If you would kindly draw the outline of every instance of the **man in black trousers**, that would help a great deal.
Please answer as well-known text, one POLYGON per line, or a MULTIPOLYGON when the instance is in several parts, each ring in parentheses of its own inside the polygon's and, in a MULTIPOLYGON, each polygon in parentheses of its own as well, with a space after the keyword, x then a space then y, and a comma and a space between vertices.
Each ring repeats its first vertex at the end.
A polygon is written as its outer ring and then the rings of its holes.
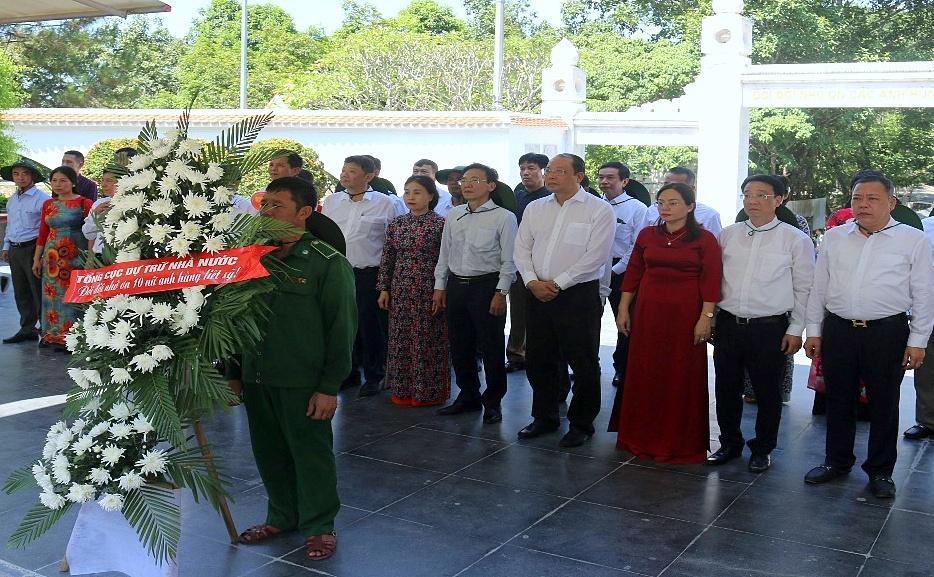
POLYGON ((869 400, 870 428, 867 457, 861 466, 870 477, 869 488, 877 498, 893 498, 896 489, 891 477, 897 458, 900 385, 906 369, 915 369, 924 363, 925 349, 934 321, 931 284, 934 280, 930 246, 923 232, 895 221, 890 214, 896 204, 893 183, 881 173, 864 172, 855 182, 852 191, 852 204, 855 220, 828 231, 822 242, 807 308, 807 338, 804 347, 808 357, 822 356, 826 389, 827 427, 825 461, 805 475, 805 482, 811 484, 825 483, 848 473, 855 461, 854 449, 857 399, 860 379, 865 383, 869 400), (910 323, 906 313, 910 308, 912 315, 910 323))
POLYGON ((467 203, 450 209, 445 220, 439 259, 435 271, 434 308, 446 310, 452 361, 459 393, 454 402, 438 411, 441 416, 484 410, 483 422, 489 424, 502 422, 501 401, 506 392, 505 341, 506 296, 515 277, 513 248, 517 227, 515 214, 491 201, 491 195, 497 185, 498 176, 495 169, 476 163, 465 167, 461 181, 463 195, 467 203), (476 355, 477 350, 481 351, 487 389, 481 395, 476 355))
POLYGON ((814 273, 814 247, 808 235, 795 227, 777 219, 776 210, 782 203, 786 189, 781 181, 770 175, 753 175, 744 181, 742 187, 743 204, 749 219, 724 228, 719 238, 723 264, 722 287, 714 339, 714 362, 716 373, 716 407, 721 447, 706 459, 709 466, 723 464, 743 454, 744 437, 740 428, 743 410, 744 370, 748 373, 758 401, 755 437, 748 442, 752 454, 748 469, 757 474, 770 467, 770 454, 776 446, 782 410, 781 390, 785 355, 795 353, 801 346, 801 335, 804 329, 806 304, 814 273))
POLYGON ((585 176, 583 159, 573 154, 560 154, 551 159, 545 171, 545 184, 552 194, 529 204, 525 211, 515 246, 515 263, 532 296, 527 304, 526 372, 533 391, 532 423, 518 432, 519 438, 531 438, 558 430, 560 393, 556 377, 560 360, 566 361, 574 372, 573 397, 567 412, 570 428, 559 444, 565 447, 580 446, 594 434, 593 422, 600 410, 600 385, 599 350, 600 320, 603 307, 599 286, 609 264, 615 229, 615 214, 606 201, 583 190, 580 185, 585 176))

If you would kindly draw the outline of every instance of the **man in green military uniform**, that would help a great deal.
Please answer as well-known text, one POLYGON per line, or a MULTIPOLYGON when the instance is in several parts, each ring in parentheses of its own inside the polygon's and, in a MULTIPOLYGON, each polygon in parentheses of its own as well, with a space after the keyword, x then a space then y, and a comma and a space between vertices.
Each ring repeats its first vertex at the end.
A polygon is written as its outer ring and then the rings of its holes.
MULTIPOLYGON (((290 268, 268 300, 271 311, 265 338, 255 350, 244 351, 240 365, 227 373, 233 392, 241 394, 247 413, 255 461, 269 497, 266 522, 247 529, 240 537, 241 543, 255 544, 288 531, 300 531, 305 538, 305 554, 311 561, 329 558, 337 548, 333 525, 339 506, 331 422, 337 406, 337 393, 344 377, 350 372, 352 347, 357 324, 353 275, 348 261, 330 245, 307 233, 280 240, 281 248, 273 254, 290 268)), ((312 183, 296 177, 282 177, 268 184, 260 212, 303 230, 317 200, 312 183)))

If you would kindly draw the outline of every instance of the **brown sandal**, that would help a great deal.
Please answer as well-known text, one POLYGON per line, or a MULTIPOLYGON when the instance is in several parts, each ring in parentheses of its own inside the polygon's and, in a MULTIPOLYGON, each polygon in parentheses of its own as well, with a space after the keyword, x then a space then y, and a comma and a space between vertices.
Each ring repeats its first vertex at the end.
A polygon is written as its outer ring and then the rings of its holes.
POLYGON ((277 528, 267 524, 259 524, 249 528, 239 535, 238 541, 242 544, 254 544, 279 536, 283 531, 277 528))
POLYGON ((335 553, 337 544, 335 531, 333 532, 308 537, 305 541, 305 555, 307 559, 314 561, 321 561, 329 558, 335 553))

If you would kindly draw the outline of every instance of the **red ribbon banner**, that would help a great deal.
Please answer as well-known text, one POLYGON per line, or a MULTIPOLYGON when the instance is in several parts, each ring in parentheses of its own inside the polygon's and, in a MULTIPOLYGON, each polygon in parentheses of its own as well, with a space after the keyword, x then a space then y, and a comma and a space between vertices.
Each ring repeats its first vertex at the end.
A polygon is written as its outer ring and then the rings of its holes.
POLYGON ((201 254, 180 258, 165 258, 125 262, 97 269, 71 271, 69 286, 63 299, 67 303, 83 303, 99 298, 106 298, 122 294, 129 295, 169 291, 196 286, 225 284, 270 276, 259 260, 261 256, 273 251, 275 247, 254 245, 211 253, 201 254))

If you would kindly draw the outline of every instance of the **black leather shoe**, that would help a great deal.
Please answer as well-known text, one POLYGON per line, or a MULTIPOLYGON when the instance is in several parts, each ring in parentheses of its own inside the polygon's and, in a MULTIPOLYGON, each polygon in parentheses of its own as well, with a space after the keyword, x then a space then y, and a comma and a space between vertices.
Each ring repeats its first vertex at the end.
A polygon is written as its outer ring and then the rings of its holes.
POLYGON ((34 341, 39 339, 38 334, 34 333, 18 333, 10 337, 2 339, 2 342, 6 344, 12 344, 21 342, 34 341))
POLYGON ((534 420, 534 421, 518 432, 518 439, 528 439, 533 438, 556 431, 559 427, 558 423, 554 423, 541 420, 534 420))
POLYGON ((479 411, 484 407, 478 402, 468 402, 456 401, 451 404, 438 410, 436 414, 445 416, 461 414, 467 412, 475 412, 479 411))
POLYGON ((505 365, 505 369, 507 373, 511 373, 519 371, 524 371, 526 367, 525 361, 507 361, 505 365))
POLYGON ((500 408, 486 408, 484 412, 483 419, 484 424, 491 424, 500 423, 502 420, 502 414, 500 408))
POLYGON ((705 462, 707 465, 716 466, 724 464, 742 455, 742 446, 737 447, 722 447, 706 458, 705 462))
POLYGON ((916 424, 904 432, 903 435, 906 439, 913 440, 921 440, 934 435, 934 430, 920 424, 916 424))
POLYGON ((804 481, 809 484, 820 484, 828 482, 840 477, 848 474, 850 470, 824 465, 820 465, 810 470, 805 476, 804 481))
POLYGON ((891 477, 884 475, 876 475, 870 478, 869 487, 870 491, 876 498, 885 499, 889 499, 894 497, 896 492, 896 487, 891 477))
POLYGON ((769 454, 753 454, 749 461, 748 470, 753 473, 762 473, 769 469, 771 463, 769 454))
POLYGON ((622 381, 622 379, 623 375, 618 371, 616 371, 613 378, 611 383, 613 387, 618 387, 622 381))
POLYGON ((380 384, 371 382, 365 382, 360 388, 358 392, 358 397, 366 397, 378 395, 380 392, 380 384))
POLYGON ((583 445, 586 441, 590 439, 592 435, 578 429, 572 427, 562 438, 559 443, 559 447, 577 447, 583 445))

